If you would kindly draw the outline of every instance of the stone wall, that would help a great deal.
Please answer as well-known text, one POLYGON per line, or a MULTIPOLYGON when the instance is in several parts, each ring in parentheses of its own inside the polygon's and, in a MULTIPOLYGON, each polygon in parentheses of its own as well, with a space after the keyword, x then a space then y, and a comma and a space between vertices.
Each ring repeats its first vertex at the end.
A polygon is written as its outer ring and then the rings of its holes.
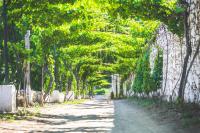
POLYGON ((158 28, 158 32, 155 44, 156 45, 152 46, 152 51, 150 55, 150 65, 152 70, 153 68, 154 60, 158 52, 157 47, 160 47, 163 51, 163 75, 162 88, 163 89, 159 90, 161 95, 163 95, 163 98, 167 100, 175 100, 178 94, 178 88, 181 75, 182 68, 184 56, 185 54, 185 45, 182 44, 182 40, 176 35, 175 35, 169 31, 165 25, 161 25, 159 29, 158 28))
POLYGON ((65 95, 57 90, 54 90, 45 100, 45 102, 50 103, 60 103, 64 102, 65 96, 65 95))
MULTIPOLYGON (((154 46, 152 46, 152 51, 150 57, 150 65, 153 70, 153 68, 154 60, 157 54, 157 47, 159 47, 163 49, 163 78, 162 87, 158 92, 162 94, 163 94, 164 98, 165 99, 169 101, 171 100, 173 101, 177 98, 178 94, 178 89, 180 82, 181 75, 183 63, 186 51, 185 43, 185 39, 184 38, 180 38, 176 35, 170 32, 165 25, 161 25, 158 31, 157 37, 154 46)), ((200 102, 200 56, 199 51, 195 60, 189 72, 188 78, 185 91, 185 101, 188 102, 200 102)), ((199 35, 200 27, 199 28, 200 24, 199 18, 200 14, 200 2, 195 0, 190 0, 190 7, 187 9, 190 13, 188 21, 190 25, 190 29, 189 31, 190 35, 190 39, 192 46, 192 54, 189 61, 188 66, 189 67, 197 49, 198 43, 199 45, 200 33, 199 35)))
MULTIPOLYGON (((200 1, 198 0, 188 0, 189 3, 190 1, 190 8, 188 9, 190 13, 189 17, 190 31, 190 35, 192 47, 192 53, 189 64, 187 65, 190 65, 192 59, 195 53, 200 40, 200 1)), ((185 93, 185 98, 188 102, 192 101, 196 102, 200 102, 200 54, 198 51, 198 54, 191 69, 189 74, 187 83, 185 93)))

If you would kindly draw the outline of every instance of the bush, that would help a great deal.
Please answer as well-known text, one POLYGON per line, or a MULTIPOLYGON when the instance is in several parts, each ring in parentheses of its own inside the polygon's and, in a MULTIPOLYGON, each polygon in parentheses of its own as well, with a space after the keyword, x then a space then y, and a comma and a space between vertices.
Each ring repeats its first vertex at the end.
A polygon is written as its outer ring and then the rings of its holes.
POLYGON ((94 93, 96 94, 94 95, 105 95, 105 90, 103 89, 96 89, 94 93))
POLYGON ((158 48, 158 53, 154 63, 154 67, 152 77, 154 81, 155 85, 155 90, 159 89, 161 87, 161 83, 163 76, 162 77, 163 73, 163 54, 162 50, 158 48))
POLYGON ((149 60, 150 50, 147 50, 147 51, 144 55, 140 57, 137 63, 136 69, 135 72, 135 77, 134 81, 133 86, 132 85, 134 91, 140 93, 144 92, 148 94, 149 92, 154 91, 155 91, 160 88, 162 79, 162 73, 163 63, 162 52, 158 47, 158 51, 157 58, 156 56, 154 67, 152 75, 151 72, 150 64, 149 60))

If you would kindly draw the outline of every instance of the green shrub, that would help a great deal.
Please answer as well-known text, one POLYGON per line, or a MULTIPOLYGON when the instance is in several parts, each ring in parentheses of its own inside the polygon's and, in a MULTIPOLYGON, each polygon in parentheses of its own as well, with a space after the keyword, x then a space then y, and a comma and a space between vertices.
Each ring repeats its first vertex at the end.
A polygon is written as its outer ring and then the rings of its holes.
POLYGON ((103 89, 96 89, 94 93, 96 94, 94 95, 105 95, 105 90, 103 89))
POLYGON ((154 63, 154 67, 152 77, 154 81, 154 86, 155 84, 154 89, 156 90, 160 88, 161 87, 161 83, 163 76, 162 77, 163 73, 163 53, 161 49, 159 47, 158 49, 158 53, 154 63))
POLYGON ((95 95, 103 95, 111 93, 110 92, 108 88, 98 88, 100 89, 95 89, 94 92, 95 95))
POLYGON ((157 58, 156 56, 153 72, 151 75, 150 61, 149 60, 150 50, 147 50, 144 54, 144 55, 140 57, 137 63, 136 69, 135 72, 135 77, 134 82, 132 88, 135 92, 141 93, 144 92, 148 94, 149 92, 154 91, 160 88, 161 83, 162 79, 162 73, 163 63, 162 52, 158 47, 158 51, 157 58))

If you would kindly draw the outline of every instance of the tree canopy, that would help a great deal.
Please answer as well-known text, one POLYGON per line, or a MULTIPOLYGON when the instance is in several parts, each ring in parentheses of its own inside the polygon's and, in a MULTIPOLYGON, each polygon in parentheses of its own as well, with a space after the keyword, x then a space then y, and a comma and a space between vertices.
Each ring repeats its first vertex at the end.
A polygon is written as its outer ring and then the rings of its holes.
POLYGON ((155 38, 156 27, 162 22, 168 25, 172 31, 180 35, 182 34, 182 20, 181 13, 184 9, 178 4, 178 0, 152 0, 148 1, 144 0, 59 0, 47 0, 43 1, 33 0, 14 1, 8 0, 9 1, 2 0, 0 3, 0 9, 1 17, 0 22, 0 32, 3 36, 0 36, 0 83, 4 85, 6 76, 8 76, 8 81, 13 83, 19 88, 23 88, 23 65, 26 60, 30 61, 31 65, 31 87, 36 90, 40 90, 44 87, 47 94, 56 88, 61 91, 73 89, 78 94, 87 92, 95 86, 100 87, 109 87, 110 79, 110 74, 119 73, 124 81, 130 74, 134 72, 137 67, 137 63, 140 59, 139 58, 144 52, 148 46, 155 38), (24 45, 24 36, 27 30, 31 30, 31 50, 25 50, 24 45), (4 41, 6 35, 7 42, 4 41), (8 56, 4 55, 8 52, 8 56))

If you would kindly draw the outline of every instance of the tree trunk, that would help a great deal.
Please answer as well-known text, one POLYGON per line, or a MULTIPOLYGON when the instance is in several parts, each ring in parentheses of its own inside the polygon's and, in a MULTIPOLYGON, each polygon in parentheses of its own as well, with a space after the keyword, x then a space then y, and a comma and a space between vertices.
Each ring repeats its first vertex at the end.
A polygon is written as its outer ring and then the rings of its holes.
POLYGON ((53 77, 51 73, 48 69, 48 65, 47 68, 47 72, 50 77, 50 80, 47 91, 44 96, 45 101, 47 96, 48 96, 53 85, 53 77))
POLYGON ((59 92, 63 93, 62 92, 63 88, 63 81, 64 77, 65 76, 61 75, 61 79, 59 81, 59 92))
POLYGON ((44 92, 44 88, 43 90, 44 84, 44 66, 42 66, 42 71, 41 84, 41 98, 40 96, 41 100, 41 104, 43 107, 44 103, 44 96, 43 98, 44 92))
POLYGON ((78 97, 80 96, 80 83, 79 78, 76 78, 76 84, 77 82, 76 86, 77 84, 78 97))
POLYGON ((82 83, 83 81, 82 86, 83 97, 85 100, 85 91, 86 93, 85 86, 85 82, 87 81, 83 80, 82 83))
POLYGON ((3 53, 4 57, 5 71, 5 84, 8 84, 9 82, 9 73, 8 58, 8 44, 7 46, 8 38, 8 24, 7 9, 7 5, 6 0, 3 0, 3 15, 2 13, 3 18, 4 32, 4 46, 3 53))
POLYGON ((67 84, 67 90, 70 91, 71 91, 72 81, 71 77, 70 79, 69 77, 67 84))
POLYGON ((74 74, 76 81, 76 85, 78 93, 77 97, 79 98, 80 96, 80 79, 77 73, 74 74))
POLYGON ((69 91, 71 91, 72 81, 73 79, 70 77, 68 77, 66 87, 66 89, 65 101, 69 100, 67 99, 66 98, 67 96, 69 91))
POLYGON ((58 70, 59 72, 58 68, 57 59, 55 57, 55 60, 54 67, 55 65, 54 70, 54 74, 56 86, 56 90, 59 90, 60 91, 59 79, 59 75, 58 70))
POLYGON ((178 100, 179 98, 180 102, 183 102, 184 100, 184 93, 187 80, 186 74, 187 72, 188 64, 190 56, 191 56, 192 50, 190 39, 189 30, 189 26, 190 28, 188 21, 189 12, 187 11, 185 11, 184 18, 185 35, 186 41, 186 56, 185 56, 183 65, 182 74, 180 82, 179 90, 178 95, 178 100))
POLYGON ((120 91, 119 98, 123 98, 124 96, 124 88, 123 87, 124 81, 121 81, 120 84, 120 91))

